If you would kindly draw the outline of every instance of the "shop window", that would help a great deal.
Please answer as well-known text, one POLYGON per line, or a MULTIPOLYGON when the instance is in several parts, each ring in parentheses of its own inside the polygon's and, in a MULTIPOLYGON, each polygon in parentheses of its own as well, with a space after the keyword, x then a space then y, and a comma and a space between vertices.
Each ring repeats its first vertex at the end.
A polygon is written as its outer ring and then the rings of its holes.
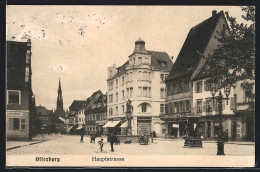
POLYGON ((20 118, 9 118, 9 130, 13 131, 14 130, 20 130, 20 118))
POLYGON ((16 90, 18 91, 7 91, 8 93, 8 104, 15 103, 16 104, 20 104, 20 91, 16 90))

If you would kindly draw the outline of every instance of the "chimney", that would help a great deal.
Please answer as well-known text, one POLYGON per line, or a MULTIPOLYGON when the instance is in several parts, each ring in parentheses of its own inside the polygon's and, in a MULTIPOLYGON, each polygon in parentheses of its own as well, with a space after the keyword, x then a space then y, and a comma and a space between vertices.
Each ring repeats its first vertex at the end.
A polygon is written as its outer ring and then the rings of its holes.
POLYGON ((216 15, 217 11, 215 10, 213 10, 212 13, 212 17, 214 17, 216 15))

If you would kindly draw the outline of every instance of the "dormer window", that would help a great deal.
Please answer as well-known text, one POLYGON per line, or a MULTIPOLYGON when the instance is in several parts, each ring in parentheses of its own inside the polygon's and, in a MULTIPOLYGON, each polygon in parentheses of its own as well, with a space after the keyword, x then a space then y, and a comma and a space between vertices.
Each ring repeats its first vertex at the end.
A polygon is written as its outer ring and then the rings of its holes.
POLYGON ((162 60, 157 59, 157 61, 161 68, 162 67, 166 67, 167 66, 167 62, 162 60))

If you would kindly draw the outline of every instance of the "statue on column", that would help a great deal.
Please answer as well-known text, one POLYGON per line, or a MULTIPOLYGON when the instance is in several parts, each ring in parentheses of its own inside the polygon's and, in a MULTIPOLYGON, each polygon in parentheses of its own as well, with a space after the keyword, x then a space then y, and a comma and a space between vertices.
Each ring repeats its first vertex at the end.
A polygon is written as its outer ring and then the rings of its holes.
POLYGON ((127 111, 125 112, 129 113, 132 113, 133 106, 131 104, 132 102, 129 98, 126 104, 127 111))

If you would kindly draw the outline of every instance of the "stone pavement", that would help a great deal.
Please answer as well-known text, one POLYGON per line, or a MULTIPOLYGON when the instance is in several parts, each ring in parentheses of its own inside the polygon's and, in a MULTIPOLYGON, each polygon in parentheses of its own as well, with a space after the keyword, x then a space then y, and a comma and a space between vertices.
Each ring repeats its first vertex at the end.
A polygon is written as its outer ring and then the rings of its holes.
POLYGON ((51 135, 45 135, 42 137, 39 133, 37 136, 33 137, 31 141, 6 141, 6 150, 9 150, 18 148, 31 145, 41 143, 45 141, 51 140, 55 138, 56 137, 58 136, 56 135, 57 136, 51 135))

